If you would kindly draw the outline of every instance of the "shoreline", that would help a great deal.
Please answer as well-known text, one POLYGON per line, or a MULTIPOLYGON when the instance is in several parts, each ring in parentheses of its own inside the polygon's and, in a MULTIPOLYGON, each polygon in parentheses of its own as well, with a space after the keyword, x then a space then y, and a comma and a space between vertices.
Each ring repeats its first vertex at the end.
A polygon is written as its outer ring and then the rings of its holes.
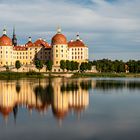
POLYGON ((74 78, 88 78, 92 77, 107 78, 116 78, 120 77, 121 78, 140 78, 140 73, 76 73, 68 72, 70 73, 66 72, 54 73, 49 73, 45 72, 47 73, 33 72, 0 72, 0 80, 14 80, 24 78, 51 78, 57 77, 74 78))

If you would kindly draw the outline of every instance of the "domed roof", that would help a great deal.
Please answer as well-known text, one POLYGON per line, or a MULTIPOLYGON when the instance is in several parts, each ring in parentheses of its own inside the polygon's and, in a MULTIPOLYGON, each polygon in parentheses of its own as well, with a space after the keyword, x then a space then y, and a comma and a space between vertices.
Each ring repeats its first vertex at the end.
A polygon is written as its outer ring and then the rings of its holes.
POLYGON ((57 34, 53 36, 52 40, 51 44, 52 42, 52 45, 63 44, 67 44, 67 40, 66 36, 61 33, 61 29, 59 28, 58 27, 57 34))
POLYGON ((82 40, 81 41, 79 35, 77 35, 77 37, 75 41, 73 40, 69 41, 68 43, 68 47, 87 47, 82 40))
POLYGON ((72 41, 68 42, 68 47, 86 47, 86 46, 82 40, 75 40, 77 41, 72 41))
POLYGON ((8 36, 4 34, 4 35, 0 37, 0 46, 12 46, 12 41, 8 36))

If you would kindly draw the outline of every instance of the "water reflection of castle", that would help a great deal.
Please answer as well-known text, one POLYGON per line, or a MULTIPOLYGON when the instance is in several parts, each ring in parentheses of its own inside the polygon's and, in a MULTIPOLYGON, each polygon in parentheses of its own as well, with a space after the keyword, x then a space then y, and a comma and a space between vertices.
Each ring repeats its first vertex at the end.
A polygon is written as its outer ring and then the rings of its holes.
POLYGON ((68 81, 65 80, 60 78, 61 79, 56 78, 58 79, 53 79, 52 81, 46 80, 37 81, 35 82, 32 80, 8 81, 10 82, 4 81, 0 81, 0 90, 1 88, 0 95, 0 112, 7 121, 9 114, 13 113, 16 120, 17 112, 18 114, 18 109, 22 106, 26 107, 30 112, 34 109, 42 113, 47 111, 48 107, 51 107, 54 116, 59 119, 63 119, 68 113, 69 111, 73 110, 77 112, 81 112, 83 110, 88 106, 89 102, 89 96, 88 89, 91 85, 91 81, 87 80, 83 81, 72 80, 68 81))

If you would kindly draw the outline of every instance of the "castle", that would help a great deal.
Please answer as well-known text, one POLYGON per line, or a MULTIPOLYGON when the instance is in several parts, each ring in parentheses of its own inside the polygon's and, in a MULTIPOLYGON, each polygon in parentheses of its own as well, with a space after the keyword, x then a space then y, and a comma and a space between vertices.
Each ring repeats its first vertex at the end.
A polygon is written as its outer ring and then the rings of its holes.
POLYGON ((22 66, 33 66, 34 64, 34 60, 37 59, 42 60, 40 61, 47 62, 45 61, 50 60, 53 62, 53 66, 52 71, 57 72, 61 71, 60 66, 60 62, 61 60, 65 60, 76 61, 80 63, 89 61, 88 60, 88 48, 85 44, 80 38, 78 34, 76 40, 72 40, 68 41, 65 35, 61 33, 61 28, 57 28, 57 33, 53 36, 51 40, 51 44, 40 38, 33 42, 32 41, 31 37, 29 37, 29 39, 27 43, 23 45, 18 45, 16 36, 15 31, 15 29, 13 29, 13 35, 12 39, 6 35, 6 29, 3 29, 3 34, 0 38, 0 67, 8 66, 9 67, 13 67, 15 66, 15 62, 18 60, 21 62, 22 66))

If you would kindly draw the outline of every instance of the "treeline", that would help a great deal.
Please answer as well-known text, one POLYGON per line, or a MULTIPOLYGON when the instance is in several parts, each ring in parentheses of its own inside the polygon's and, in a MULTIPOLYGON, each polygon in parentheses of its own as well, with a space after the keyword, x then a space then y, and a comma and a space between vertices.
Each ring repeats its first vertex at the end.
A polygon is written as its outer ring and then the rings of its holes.
POLYGON ((88 62, 82 62, 81 64, 75 61, 70 61, 68 60, 64 61, 66 60, 61 60, 60 63, 60 67, 64 72, 65 68, 67 71, 71 71, 80 70, 82 72, 87 70, 91 70, 92 66, 92 63, 88 62))
POLYGON ((114 72, 118 73, 125 72, 136 73, 140 73, 140 60, 130 60, 127 62, 125 62, 121 60, 114 60, 114 61, 107 59, 103 59, 101 60, 91 61, 90 63, 95 66, 96 66, 97 71, 102 72, 114 72))

